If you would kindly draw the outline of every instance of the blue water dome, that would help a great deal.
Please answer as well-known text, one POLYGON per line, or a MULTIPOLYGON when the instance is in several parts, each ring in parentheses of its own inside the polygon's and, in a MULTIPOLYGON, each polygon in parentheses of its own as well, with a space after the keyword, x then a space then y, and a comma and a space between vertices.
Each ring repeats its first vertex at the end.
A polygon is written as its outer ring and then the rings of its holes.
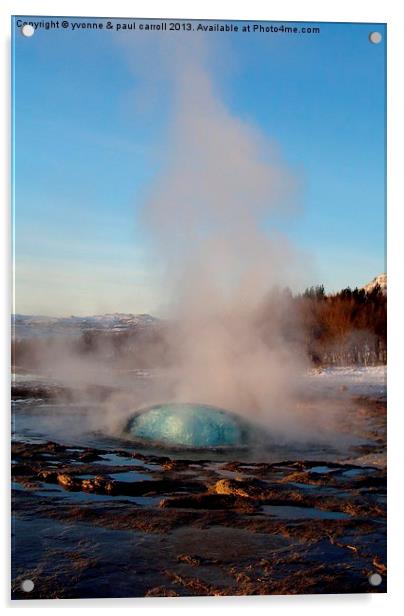
POLYGON ((183 403, 169 403, 150 407, 138 412, 129 420, 126 431, 134 439, 148 441, 174 446, 193 448, 228 447, 241 446, 245 443, 245 431, 240 421, 236 416, 223 409, 208 405, 183 403))

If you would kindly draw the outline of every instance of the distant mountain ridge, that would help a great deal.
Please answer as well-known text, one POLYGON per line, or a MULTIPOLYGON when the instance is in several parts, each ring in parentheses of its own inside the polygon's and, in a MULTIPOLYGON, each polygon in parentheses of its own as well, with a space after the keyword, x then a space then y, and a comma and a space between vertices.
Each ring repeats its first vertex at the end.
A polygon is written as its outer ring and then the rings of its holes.
MULTIPOLYGON (((107 313, 100 315, 82 316, 56 317, 37 315, 30 315, 16 314, 12 316, 13 337, 16 339, 52 336, 78 336, 87 331, 100 331, 115 333, 127 331, 141 330, 152 327, 160 323, 160 319, 147 314, 117 313, 107 313)), ((378 274, 371 282, 361 287, 369 294, 378 284, 384 295, 387 295, 387 274, 378 274)))
POLYGON ((30 315, 16 314, 12 316, 12 321, 13 333, 15 338, 26 338, 58 335, 59 336, 70 336, 79 335, 84 331, 101 331, 120 332, 139 328, 143 329, 154 325, 158 323, 159 319, 150 315, 146 314, 107 313, 102 315, 85 316, 55 317, 36 315, 30 315))

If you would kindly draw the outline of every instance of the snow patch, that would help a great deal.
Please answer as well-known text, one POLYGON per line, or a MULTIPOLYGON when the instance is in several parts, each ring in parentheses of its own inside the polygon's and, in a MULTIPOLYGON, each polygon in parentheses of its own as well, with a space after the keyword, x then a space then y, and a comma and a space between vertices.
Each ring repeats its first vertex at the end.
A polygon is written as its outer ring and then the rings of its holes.
POLYGON ((387 388, 387 368, 385 364, 378 366, 365 366, 329 367, 311 370, 309 377, 313 383, 321 383, 329 389, 343 388, 353 395, 378 396, 385 396, 387 388))

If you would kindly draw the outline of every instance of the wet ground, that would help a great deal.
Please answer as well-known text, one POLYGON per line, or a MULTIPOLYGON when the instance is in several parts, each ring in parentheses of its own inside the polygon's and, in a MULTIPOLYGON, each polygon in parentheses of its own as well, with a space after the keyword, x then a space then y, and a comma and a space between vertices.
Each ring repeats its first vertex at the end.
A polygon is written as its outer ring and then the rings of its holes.
POLYGON ((328 446, 274 447, 268 452, 231 451, 189 452, 152 450, 90 431, 85 410, 49 394, 47 387, 20 386, 14 392, 12 462, 13 550, 12 573, 12 596, 17 599, 32 598, 121 597, 215 595, 386 592, 386 496, 385 445, 386 404, 383 396, 350 398, 350 419, 348 428, 358 436, 354 445, 342 452, 328 446), (61 432, 60 416, 71 416, 70 428, 61 432), (23 592, 21 583, 29 578, 35 585, 31 593, 23 592), (370 585, 368 576, 378 573, 382 582, 377 586, 370 585))

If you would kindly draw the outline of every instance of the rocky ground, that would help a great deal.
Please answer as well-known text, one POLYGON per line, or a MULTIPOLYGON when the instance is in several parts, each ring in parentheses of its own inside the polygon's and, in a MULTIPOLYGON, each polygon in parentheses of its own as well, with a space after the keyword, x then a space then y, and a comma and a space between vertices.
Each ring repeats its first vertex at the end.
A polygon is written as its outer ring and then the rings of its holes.
POLYGON ((274 462, 242 461, 233 455, 207 457, 158 455, 130 449, 69 446, 60 442, 34 442, 20 438, 12 444, 12 478, 13 534, 12 595, 15 599, 101 597, 386 592, 386 530, 385 401, 357 397, 356 404, 358 422, 364 418, 363 441, 345 459, 285 459, 274 462), (21 589, 22 580, 31 579, 36 586, 29 595, 21 589), (381 585, 371 586, 369 576, 375 573, 381 575, 381 585))

